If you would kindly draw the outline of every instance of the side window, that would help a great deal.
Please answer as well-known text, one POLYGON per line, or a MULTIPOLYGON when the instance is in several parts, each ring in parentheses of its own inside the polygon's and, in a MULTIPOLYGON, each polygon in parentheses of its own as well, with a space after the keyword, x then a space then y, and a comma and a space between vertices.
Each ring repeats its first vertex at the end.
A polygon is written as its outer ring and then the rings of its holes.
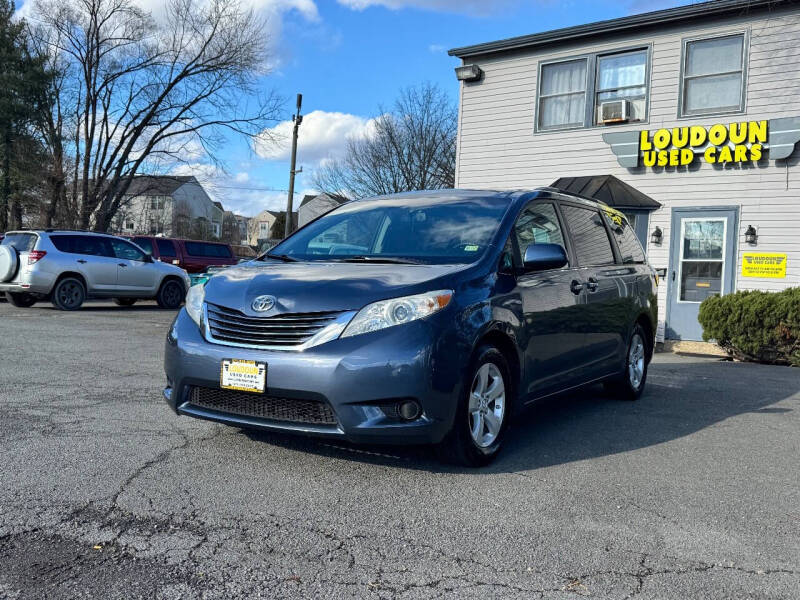
POLYGON ((160 257, 177 257, 177 253, 173 242, 169 240, 163 239, 156 239, 156 243, 159 253, 160 257))
POLYGON ((626 219, 618 217, 614 218, 610 218, 612 231, 616 240, 623 264, 646 263, 644 252, 640 243, 635 233, 634 228, 626 219))
POLYGON ((96 256, 113 257, 113 252, 106 239, 100 236, 87 236, 77 235, 75 236, 68 236, 73 238, 71 242, 72 246, 71 253, 96 256))
POLYGON ((75 236, 69 235, 54 235, 49 238, 58 251, 69 253, 73 253, 73 246, 74 248, 73 240, 75 236))
POLYGON ((143 253, 133 245, 126 241, 115 239, 110 239, 109 241, 116 258, 127 260, 141 261, 145 261, 145 254, 143 253))
POLYGON ((547 243, 565 246, 563 236, 554 205, 549 203, 537 203, 526 206, 520 214, 515 224, 514 231, 517 241, 521 257, 524 258, 525 252, 529 245, 539 243, 547 243))
POLYGON ((561 208, 571 232, 573 247, 580 267, 615 264, 614 255, 605 225, 599 212, 595 210, 565 205, 561 208))
POLYGON ((153 247, 152 242, 150 238, 139 237, 134 239, 133 241, 147 253, 151 255, 153 254, 153 247))
POLYGON ((184 245, 187 253, 192 256, 199 257, 204 256, 203 249, 203 244, 196 242, 191 242, 187 241, 184 245))

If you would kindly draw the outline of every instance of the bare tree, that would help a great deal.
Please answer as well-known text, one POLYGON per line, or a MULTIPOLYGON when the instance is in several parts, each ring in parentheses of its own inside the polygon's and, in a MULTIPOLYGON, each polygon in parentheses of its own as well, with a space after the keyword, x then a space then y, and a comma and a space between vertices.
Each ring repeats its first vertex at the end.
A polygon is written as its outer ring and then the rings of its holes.
POLYGON ((385 112, 375 119, 374 132, 364 138, 349 140, 344 158, 332 162, 317 170, 313 179, 313 185, 323 192, 358 197, 425 189, 452 188, 454 184, 457 122, 457 108, 444 92, 435 85, 427 84, 403 90, 391 111, 385 112))
POLYGON ((126 192, 136 173, 153 172, 180 161, 197 160, 197 151, 215 161, 226 130, 254 138, 278 118, 279 103, 275 95, 258 96, 256 83, 264 68, 268 40, 263 21, 235 0, 168 0, 163 20, 155 21, 130 0, 36 0, 37 40, 62 61, 72 94, 72 107, 59 106, 55 114, 74 115, 73 167, 72 188, 64 202, 78 210, 77 226, 106 231, 127 198, 126 192))

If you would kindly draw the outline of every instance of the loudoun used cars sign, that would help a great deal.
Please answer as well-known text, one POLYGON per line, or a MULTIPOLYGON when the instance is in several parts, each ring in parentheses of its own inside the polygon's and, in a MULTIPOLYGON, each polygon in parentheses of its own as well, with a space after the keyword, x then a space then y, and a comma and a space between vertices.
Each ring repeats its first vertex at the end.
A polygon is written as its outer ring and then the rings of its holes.
POLYGON ((708 126, 687 126, 649 130, 603 133, 603 140, 610 145, 621 166, 631 168, 640 167, 673 167, 689 165, 698 160, 713 164, 756 162, 765 158, 776 160, 786 158, 793 152, 795 145, 800 139, 800 117, 723 124, 719 123, 708 126))

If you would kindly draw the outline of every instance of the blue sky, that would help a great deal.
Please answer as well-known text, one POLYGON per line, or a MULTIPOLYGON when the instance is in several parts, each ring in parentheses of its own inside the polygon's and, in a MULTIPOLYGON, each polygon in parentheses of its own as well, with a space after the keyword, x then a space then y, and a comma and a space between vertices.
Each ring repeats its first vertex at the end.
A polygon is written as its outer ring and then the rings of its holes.
MULTIPOLYGON (((459 91, 453 70, 460 62, 446 53, 449 48, 622 16, 688 3, 684 0, 241 0, 268 19, 273 49, 270 61, 274 70, 262 80, 263 89, 273 89, 286 100, 284 122, 277 125, 278 132, 289 134, 296 92, 304 95, 303 111, 307 116, 300 130, 298 163, 305 171, 297 180, 298 199, 311 190, 310 175, 323 159, 339 155, 348 136, 363 135, 369 119, 379 114, 379 106, 389 106, 401 88, 429 81, 437 84, 456 101, 459 91)), ((230 138, 221 153, 225 161, 225 173, 207 164, 182 165, 180 172, 197 175, 213 196, 228 208, 249 216, 265 209, 285 209, 286 193, 281 191, 288 187, 288 143, 279 148, 252 150, 243 139, 230 138)), ((135 0, 150 10, 158 10, 163 0, 135 0)))

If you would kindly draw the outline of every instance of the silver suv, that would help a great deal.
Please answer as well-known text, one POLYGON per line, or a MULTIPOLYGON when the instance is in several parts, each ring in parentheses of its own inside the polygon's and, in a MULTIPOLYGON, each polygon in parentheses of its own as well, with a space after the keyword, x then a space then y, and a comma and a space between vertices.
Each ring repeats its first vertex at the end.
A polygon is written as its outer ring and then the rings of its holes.
POLYGON ((155 261, 138 246, 124 239, 110 235, 78 231, 32 230, 8 232, 0 245, 0 289, 14 306, 28 307, 40 300, 49 299, 60 310, 77 310, 87 298, 112 298, 119 306, 131 306, 139 299, 155 299, 162 308, 179 308, 191 284, 188 274, 177 266, 155 261))

